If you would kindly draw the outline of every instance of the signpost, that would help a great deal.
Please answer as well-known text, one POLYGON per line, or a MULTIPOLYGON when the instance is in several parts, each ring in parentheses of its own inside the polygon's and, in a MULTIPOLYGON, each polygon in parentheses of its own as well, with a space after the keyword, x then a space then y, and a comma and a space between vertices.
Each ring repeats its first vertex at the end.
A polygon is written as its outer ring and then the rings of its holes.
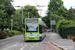
POLYGON ((52 25, 56 25, 56 21, 55 20, 51 20, 50 24, 51 22, 51 27, 52 29, 52 25))

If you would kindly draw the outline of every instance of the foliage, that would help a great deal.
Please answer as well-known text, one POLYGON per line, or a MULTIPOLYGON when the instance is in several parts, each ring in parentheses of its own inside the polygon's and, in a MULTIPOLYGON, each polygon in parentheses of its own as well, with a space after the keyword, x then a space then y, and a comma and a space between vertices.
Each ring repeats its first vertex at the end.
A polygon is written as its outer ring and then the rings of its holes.
POLYGON ((11 31, 8 31, 7 34, 8 36, 12 37, 13 35, 11 31))
MULTIPOLYGON (((56 20, 57 23, 58 21, 64 19, 71 20, 75 21, 75 17, 72 7, 68 10, 66 10, 68 9, 63 6, 63 1, 61 0, 50 0, 50 1, 48 5, 47 17, 46 15, 43 19, 49 19, 44 21, 48 21, 47 26, 49 27, 50 25, 49 24, 50 22, 49 21, 52 20, 56 20)), ((60 24, 58 24, 58 25, 59 28, 64 27, 71 27, 75 24, 71 25, 70 25, 66 26, 68 25, 62 26, 59 27, 60 24)), ((58 22, 61 23, 61 22, 62 21, 58 22)), ((64 20, 64 22, 65 22, 65 21, 64 20)))
POLYGON ((52 14, 54 13, 50 11, 50 14, 42 18, 44 22, 45 22, 48 27, 50 27, 51 24, 50 23, 51 20, 55 20, 56 22, 56 23, 60 20, 64 19, 65 18, 61 15, 59 16, 55 14, 52 14))
POLYGON ((5 10, 0 9, 0 27, 3 31, 4 27, 8 26, 7 25, 7 19, 5 15, 7 14, 3 12, 5 12, 5 10))
POLYGON ((13 1, 11 0, 2 0, 4 1, 0 0, 2 3, 0 3, 0 27, 3 31, 3 29, 9 27, 10 23, 11 15, 14 14, 15 9, 14 8, 11 3, 13 1))
POLYGON ((21 28, 20 32, 21 31, 23 34, 25 32, 24 28, 21 28))
POLYGON ((59 20, 59 21, 56 25, 56 29, 64 28, 75 27, 75 22, 71 20, 70 20, 62 19, 64 20, 59 20))
POLYGON ((39 16, 37 8, 35 6, 27 5, 23 7, 25 8, 23 10, 24 14, 24 19, 27 18, 28 18, 28 11, 29 13, 29 18, 35 18, 33 17, 38 18, 39 18, 39 16))
POLYGON ((55 11, 55 14, 60 15, 62 15, 65 19, 69 20, 73 20, 74 14, 74 10, 73 12, 72 6, 68 11, 65 7, 61 7, 59 10, 55 11))
POLYGON ((73 7, 71 7, 68 12, 68 16, 67 19, 69 20, 73 20, 74 16, 75 18, 74 12, 72 8, 73 7))
POLYGON ((66 20, 68 16, 68 11, 65 7, 61 7, 61 8, 54 12, 56 14, 60 16, 62 15, 66 20))
POLYGON ((20 34, 20 31, 13 30, 10 32, 14 35, 20 34))
POLYGON ((8 33, 10 30, 6 29, 2 30, 8 33))
POLYGON ((0 4, 2 4, 6 2, 8 0, 0 0, 0 4))
POLYGON ((16 30, 21 31, 22 25, 22 14, 20 13, 21 9, 17 9, 19 10, 16 10, 14 15, 12 16, 13 22, 13 30, 16 30))
POLYGON ((50 0, 49 4, 48 5, 48 11, 52 11, 53 12, 58 10, 59 9, 61 8, 59 7, 63 7, 63 1, 61 0, 50 0))
POLYGON ((3 30, 1 29, 0 29, 1 32, 3 30))
POLYGON ((75 23, 75 17, 74 15, 73 20, 75 23))
POLYGON ((0 39, 4 39, 7 38, 7 33, 3 32, 4 31, 0 31, 0 39))
POLYGON ((10 30, 4 29, 4 30, 7 34, 8 36, 12 37, 13 35, 10 30))
POLYGON ((8 33, 6 34, 11 37, 11 36, 20 34, 20 31, 12 30, 12 31, 5 29, 3 30, 8 33))
POLYGON ((55 20, 57 23, 60 19, 61 20, 65 18, 61 15, 59 16, 55 14, 54 15, 52 11, 50 14, 49 20, 50 19, 51 20, 55 20))
POLYGON ((50 20, 48 16, 44 16, 46 17, 42 17, 42 19, 46 24, 47 27, 50 27, 50 20))

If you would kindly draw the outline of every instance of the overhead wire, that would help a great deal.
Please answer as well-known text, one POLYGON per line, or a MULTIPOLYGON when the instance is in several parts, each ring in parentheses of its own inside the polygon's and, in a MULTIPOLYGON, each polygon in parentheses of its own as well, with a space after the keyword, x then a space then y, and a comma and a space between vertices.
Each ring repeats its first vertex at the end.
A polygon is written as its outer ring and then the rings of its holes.
POLYGON ((37 6, 38 3, 34 0, 33 1, 37 6))
POLYGON ((37 0, 35 0, 37 4, 38 6, 38 4, 37 0))

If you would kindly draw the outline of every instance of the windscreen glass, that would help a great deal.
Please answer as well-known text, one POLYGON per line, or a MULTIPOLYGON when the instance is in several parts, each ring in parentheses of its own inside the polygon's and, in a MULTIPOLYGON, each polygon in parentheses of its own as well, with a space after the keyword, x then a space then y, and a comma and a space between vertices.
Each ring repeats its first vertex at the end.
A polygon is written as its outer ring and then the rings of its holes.
POLYGON ((26 31, 29 32, 37 32, 38 30, 38 19, 27 19, 26 22, 26 31))

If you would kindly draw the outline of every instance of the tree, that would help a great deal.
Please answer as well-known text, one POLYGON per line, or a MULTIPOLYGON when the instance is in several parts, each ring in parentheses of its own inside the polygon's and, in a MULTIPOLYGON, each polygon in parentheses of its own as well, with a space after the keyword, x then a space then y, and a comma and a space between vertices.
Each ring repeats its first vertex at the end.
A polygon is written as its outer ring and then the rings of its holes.
MULTIPOLYGON (((49 20, 50 21, 51 20, 50 17, 53 19, 54 17, 59 18, 63 18, 62 17, 58 17, 58 16, 62 16, 63 15, 59 15, 55 14, 60 12, 56 12, 62 7, 63 7, 63 1, 61 0, 50 0, 49 4, 48 5, 47 17, 49 20), (52 14, 52 15, 51 16, 51 14, 52 14), (54 16, 54 15, 55 15, 56 16, 54 16)), ((56 18, 55 20, 57 20, 56 18)), ((50 23, 50 22, 49 21, 49 23, 50 23)), ((49 26, 49 25, 48 24, 48 26, 49 26)))
POLYGON ((50 25, 50 18, 49 20, 48 16, 44 16, 46 17, 42 17, 42 19, 46 24, 46 25, 49 29, 50 25))
POLYGON ((56 15, 61 16, 62 15, 66 20, 68 16, 68 10, 64 7, 62 7, 56 11, 55 10, 55 14, 58 14, 56 15))
POLYGON ((67 19, 69 20, 73 20, 74 16, 75 18, 74 12, 72 8, 73 7, 71 7, 68 12, 68 16, 67 19))
POLYGON ((56 11, 61 7, 63 7, 63 1, 61 0, 50 0, 49 4, 48 5, 48 11, 52 11, 52 12, 56 11))
POLYGON ((16 10, 14 15, 12 16, 13 22, 13 28, 16 29, 22 27, 22 14, 20 13, 21 9, 17 9, 19 10, 16 10))
POLYGON ((2 30, 7 26, 7 22, 6 13, 4 13, 5 10, 0 9, 0 27, 2 30))
POLYGON ((8 0, 0 0, 0 4, 2 4, 6 2, 8 0))
POLYGON ((61 20, 65 18, 61 15, 59 17, 57 14, 53 14, 53 12, 50 13, 50 18, 48 19, 53 20, 55 20, 57 23, 60 19, 61 20))
POLYGON ((0 3, 0 20, 1 18, 0 23, 0 27, 2 30, 8 26, 9 26, 11 16, 14 12, 15 10, 12 5, 11 3, 13 1, 11 0, 6 1, 8 0, 2 0, 4 1, 0 0, 2 3, 0 3))
POLYGON ((6 17, 8 20, 7 19, 8 24, 7 22, 8 26, 9 29, 10 24, 11 15, 13 15, 15 10, 11 3, 13 0, 10 0, 6 1, 4 5, 5 5, 5 13, 7 13, 6 17))
POLYGON ((38 18, 39 18, 39 16, 37 8, 35 6, 27 5, 25 7, 24 5, 23 13, 24 11, 23 15, 24 13, 24 18, 28 18, 28 11, 29 13, 29 17, 31 18, 35 18, 33 17, 38 18))
POLYGON ((64 17, 62 15, 58 16, 58 15, 53 13, 53 12, 50 11, 50 14, 42 18, 49 28, 51 24, 50 23, 51 20, 55 20, 56 22, 56 23, 60 20, 64 19, 64 17))

